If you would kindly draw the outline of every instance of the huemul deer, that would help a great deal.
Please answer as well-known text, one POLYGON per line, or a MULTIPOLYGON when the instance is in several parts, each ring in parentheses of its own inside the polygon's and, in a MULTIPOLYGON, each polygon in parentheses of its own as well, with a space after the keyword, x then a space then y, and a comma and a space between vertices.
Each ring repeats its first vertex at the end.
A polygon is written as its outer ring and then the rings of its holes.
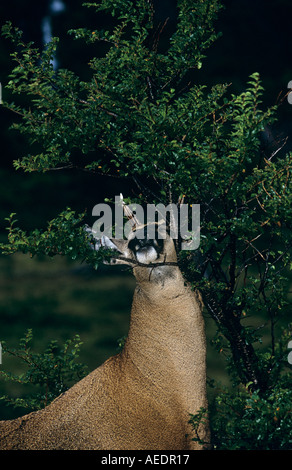
MULTIPOLYGON (((107 240, 104 244, 118 251, 119 255, 113 258, 113 262, 131 265, 137 282, 133 300, 129 332, 122 352, 110 358, 103 364, 43 409, 13 420, 0 421, 0 449, 56 450, 188 450, 203 449, 202 445, 193 440, 194 434, 189 422, 190 414, 195 414, 202 407, 207 408, 206 387, 206 350, 204 324, 200 294, 187 285, 177 264, 176 250, 172 238, 149 240, 138 236, 143 227, 137 225, 127 240, 107 240)), ((201 422, 198 431, 199 437, 206 443, 209 439, 208 424, 201 422)))

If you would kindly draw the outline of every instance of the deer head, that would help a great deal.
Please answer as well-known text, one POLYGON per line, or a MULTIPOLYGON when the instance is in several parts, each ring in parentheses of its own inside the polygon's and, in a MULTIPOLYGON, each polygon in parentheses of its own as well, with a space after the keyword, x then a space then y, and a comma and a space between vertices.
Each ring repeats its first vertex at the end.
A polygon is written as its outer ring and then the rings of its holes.
POLYGON ((124 264, 132 267, 134 272, 135 277, 141 279, 141 275, 151 270, 151 276, 157 277, 167 276, 170 267, 177 265, 177 257, 174 243, 168 232, 163 220, 156 223, 142 224, 128 206, 124 202, 121 195, 124 213, 131 224, 131 230, 127 239, 110 238, 106 236, 97 239, 93 229, 86 227, 93 249, 98 250, 103 247, 113 251, 113 256, 107 264, 115 265, 116 264, 124 264), (149 235, 149 226, 151 225, 152 229, 149 235))

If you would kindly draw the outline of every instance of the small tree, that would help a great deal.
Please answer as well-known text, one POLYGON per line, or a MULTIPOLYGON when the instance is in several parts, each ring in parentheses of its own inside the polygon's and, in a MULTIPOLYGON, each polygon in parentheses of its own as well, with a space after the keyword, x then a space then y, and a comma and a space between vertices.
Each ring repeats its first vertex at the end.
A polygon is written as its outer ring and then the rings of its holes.
POLYGON ((34 353, 31 348, 33 337, 32 329, 28 329, 24 337, 19 340, 19 348, 9 349, 3 344, 5 353, 16 358, 23 363, 25 367, 25 371, 19 375, 6 372, 1 370, 1 376, 4 380, 25 385, 34 384, 37 388, 37 392, 33 392, 32 395, 28 395, 23 398, 12 398, 8 396, 4 396, 0 397, 6 404, 17 408, 28 409, 29 411, 41 409, 47 405, 54 399, 64 392, 77 381, 82 379, 87 374, 87 367, 78 361, 81 343, 79 335, 75 335, 73 339, 67 340, 61 349, 56 340, 52 340, 47 347, 44 353, 34 353))
MULTIPOLYGON (((52 57, 56 52, 58 39, 54 37, 43 51, 23 42, 21 32, 9 23, 3 27, 3 35, 15 43, 15 52, 11 55, 16 63, 7 86, 14 94, 25 93, 30 100, 30 107, 23 109, 15 104, 4 103, 6 107, 21 115, 22 120, 13 127, 27 135, 31 144, 41 148, 40 153, 26 155, 14 162, 16 170, 45 172, 53 169, 76 168, 130 180, 137 187, 137 196, 131 200, 142 203, 179 203, 182 199, 189 204, 201 204, 201 243, 196 253, 183 251, 179 255, 179 263, 187 279, 202 292, 206 309, 217 324, 217 334, 214 340, 220 350, 227 348, 228 359, 233 380, 260 394, 269 393, 284 370, 283 351, 276 353, 278 334, 275 327, 287 305, 289 283, 287 273, 291 266, 291 173, 292 154, 283 155, 280 144, 273 153, 262 147, 261 138, 265 128, 276 121, 276 107, 261 109, 263 89, 258 73, 251 74, 245 91, 237 96, 230 94, 228 84, 219 84, 210 88, 195 83, 207 49, 217 38, 213 23, 221 7, 219 0, 177 0, 176 30, 161 48, 167 22, 157 25, 153 0, 103 0, 98 3, 85 3, 88 8, 113 15, 114 25, 110 31, 100 31, 84 28, 68 31, 76 39, 91 43, 103 43, 108 47, 102 57, 93 57, 89 63, 91 78, 84 82, 70 70, 53 70, 52 57), (253 318, 260 313, 270 325, 270 349, 263 351, 255 346, 261 341, 261 330, 246 324, 246 317, 253 318)), ((9 243, 2 246, 3 253, 11 253, 19 250, 32 253, 61 254, 82 258, 95 265, 102 255, 94 253, 87 248, 82 222, 85 218, 68 209, 49 223, 48 230, 26 233, 14 226, 14 217, 10 218, 9 243)))

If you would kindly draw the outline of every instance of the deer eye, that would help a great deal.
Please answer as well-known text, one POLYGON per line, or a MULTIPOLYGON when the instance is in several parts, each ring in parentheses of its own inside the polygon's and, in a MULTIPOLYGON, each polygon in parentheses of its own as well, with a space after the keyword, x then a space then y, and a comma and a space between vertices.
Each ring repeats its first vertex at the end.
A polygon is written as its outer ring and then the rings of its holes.
POLYGON ((139 250, 140 249, 140 245, 137 239, 135 238, 130 241, 128 246, 131 251, 135 252, 139 250))

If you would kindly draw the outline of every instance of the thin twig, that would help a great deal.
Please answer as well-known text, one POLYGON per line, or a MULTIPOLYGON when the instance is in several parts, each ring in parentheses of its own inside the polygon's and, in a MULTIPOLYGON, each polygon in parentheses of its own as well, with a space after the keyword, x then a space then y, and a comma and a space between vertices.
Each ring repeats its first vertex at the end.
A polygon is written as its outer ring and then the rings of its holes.
POLYGON ((178 263, 176 262, 169 262, 165 261, 156 263, 150 263, 148 264, 139 262, 139 261, 126 258, 126 257, 119 256, 115 259, 125 261, 129 263, 137 266, 150 268, 159 267, 166 265, 171 266, 178 266, 178 263))

